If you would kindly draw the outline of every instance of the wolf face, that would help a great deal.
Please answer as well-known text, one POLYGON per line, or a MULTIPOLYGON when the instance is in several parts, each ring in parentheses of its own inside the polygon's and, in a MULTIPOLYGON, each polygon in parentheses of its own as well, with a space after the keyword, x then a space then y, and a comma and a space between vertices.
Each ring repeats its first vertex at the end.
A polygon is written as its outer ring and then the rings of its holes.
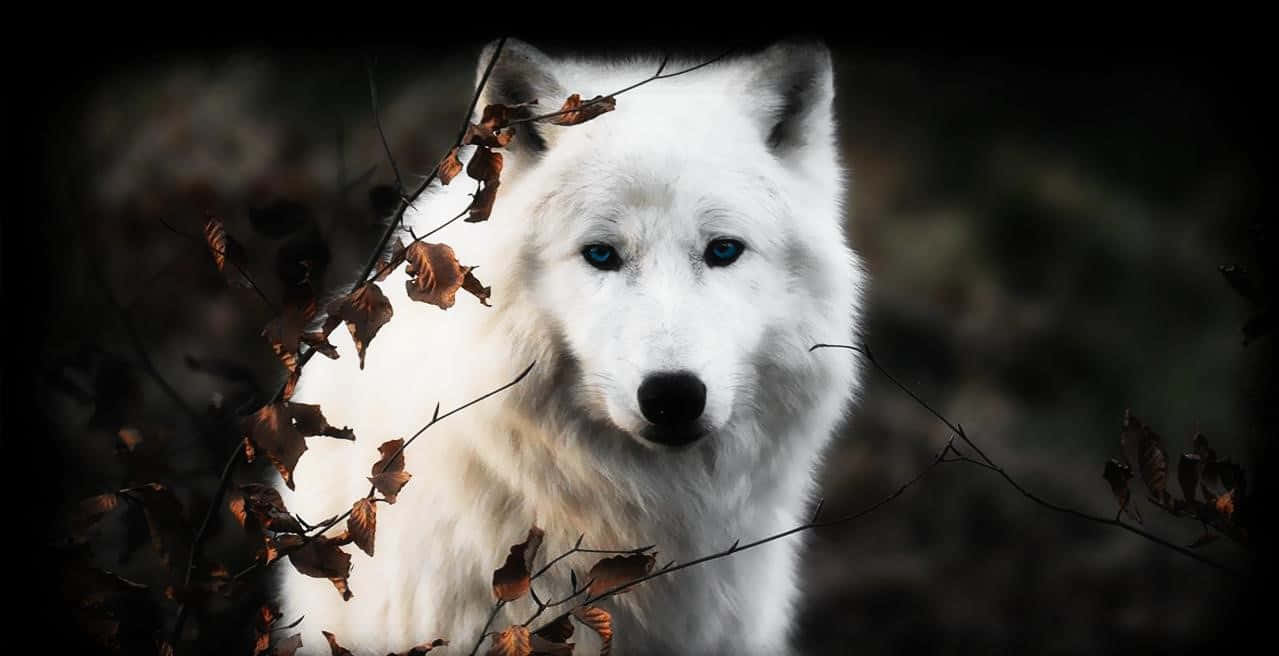
MULTIPOLYGON (((581 126, 525 128, 515 139, 509 176, 519 179, 535 228, 524 271, 544 320, 555 326, 581 371, 576 391, 579 408, 650 447, 679 448, 724 431, 736 420, 754 421, 757 384, 768 364, 809 358, 794 345, 769 339, 770 334, 803 335, 811 304, 830 301, 850 260, 837 222, 841 181, 834 153, 830 106, 833 94, 829 54, 821 47, 782 45, 754 57, 748 66, 713 67, 653 83, 619 99, 618 110, 581 126)), ((634 81, 634 66, 610 78, 574 62, 554 61, 529 46, 509 43, 490 82, 489 102, 537 102, 547 112, 569 93, 605 94, 634 81)))

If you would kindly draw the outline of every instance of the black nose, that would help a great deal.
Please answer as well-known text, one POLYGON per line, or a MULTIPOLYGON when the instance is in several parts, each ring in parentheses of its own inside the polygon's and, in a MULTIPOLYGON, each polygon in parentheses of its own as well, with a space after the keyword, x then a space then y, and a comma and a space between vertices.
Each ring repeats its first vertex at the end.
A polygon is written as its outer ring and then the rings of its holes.
POLYGON ((699 418, 704 410, 706 398, 706 387, 696 376, 689 372, 668 372, 650 375, 643 381, 638 390, 638 400, 642 414, 650 422, 658 426, 667 427, 687 424, 699 418))

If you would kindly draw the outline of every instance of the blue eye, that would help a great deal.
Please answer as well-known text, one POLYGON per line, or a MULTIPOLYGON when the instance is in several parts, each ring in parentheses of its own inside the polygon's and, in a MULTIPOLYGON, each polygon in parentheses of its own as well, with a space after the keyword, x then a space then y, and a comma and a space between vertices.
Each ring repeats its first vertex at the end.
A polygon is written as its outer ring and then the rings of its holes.
POLYGON ((732 239, 716 239, 709 244, 704 255, 705 260, 709 266, 726 266, 733 263, 745 250, 745 246, 742 242, 732 239))
POLYGON ((586 247, 581 251, 584 258, 588 263, 597 268, 603 270, 616 270, 620 268, 622 263, 617 253, 613 247, 603 244, 594 244, 586 247))

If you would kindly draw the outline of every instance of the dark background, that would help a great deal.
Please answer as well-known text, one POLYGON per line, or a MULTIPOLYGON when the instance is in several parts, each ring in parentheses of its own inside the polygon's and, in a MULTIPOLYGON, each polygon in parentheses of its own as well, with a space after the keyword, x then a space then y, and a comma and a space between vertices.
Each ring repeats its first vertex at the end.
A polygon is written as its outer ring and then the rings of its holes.
MULTIPOLYGON (((904 48, 872 34, 824 34, 836 57, 838 134, 854 181, 848 232, 870 267, 872 281, 866 340, 886 368, 952 419, 1029 489, 1057 503, 1101 516, 1115 511, 1102 466, 1119 452, 1119 426, 1126 407, 1161 433, 1171 454, 1187 449, 1196 430, 1247 468, 1261 509, 1271 495, 1266 471, 1276 430, 1273 337, 1244 344, 1242 328, 1256 309, 1226 284, 1217 265, 1272 266, 1262 149, 1272 138, 1269 75, 1258 39, 1205 25, 1225 40, 1181 39, 1165 31, 1067 30, 1055 37, 1029 29, 1012 38, 953 36, 904 48)), ((9 123, 23 156, 12 179, 20 211, 4 220, 5 300, 10 312, 4 436, 14 462, 23 555, 10 562, 40 608, 29 625, 53 644, 76 644, 65 601, 45 575, 63 556, 52 550, 69 504, 136 478, 171 483, 193 516, 202 516, 229 445, 201 440, 165 393, 144 372, 120 321, 94 278, 100 270, 157 367, 192 408, 248 404, 278 384, 279 367, 259 332, 270 315, 251 291, 227 289, 200 242, 169 232, 159 220, 198 238, 206 210, 219 213, 250 251, 250 268, 270 298, 278 298, 281 255, 328 251, 328 284, 361 264, 381 227, 368 192, 393 180, 370 117, 366 57, 372 57, 388 140, 405 175, 427 173, 455 135, 483 40, 366 37, 367 46, 335 48, 290 34, 222 47, 167 38, 90 42, 71 65, 45 60, 21 65, 9 123), (144 435, 145 459, 118 456, 111 431, 91 426, 100 400, 127 386, 134 380, 143 400, 120 411, 144 435), (279 239, 253 229, 283 198, 304 208, 285 212, 305 226, 279 239), (191 368, 189 358, 239 369, 218 376, 191 368), (102 371, 121 372, 103 389, 93 389, 102 371)), ((1200 652, 1242 642, 1264 627, 1257 598, 1268 590, 1270 529, 1258 520, 1251 549, 1222 540, 1202 548, 1205 555, 1252 574, 1240 581, 1120 530, 1090 524, 1035 505, 986 470, 950 463, 874 515, 809 535, 798 642, 806 653, 1039 653, 1200 652)), ((947 437, 945 428, 873 372, 854 419, 832 447, 821 480, 829 514, 868 506, 923 468, 947 437)), ((515 33, 551 53, 660 49, 710 55, 727 45, 761 48, 769 35, 700 41, 688 37, 545 38, 515 33)), ((128 556, 129 530, 108 521, 94 542, 97 564, 162 589, 162 568, 145 543, 128 556)), ((205 612, 198 644, 210 654, 249 638, 253 593, 205 612)), ((1148 531, 1186 545, 1202 532, 1193 522, 1163 516, 1133 483, 1148 531)), ((238 570, 252 557, 226 512, 208 551, 238 570)), ((242 483, 276 476, 260 467, 240 471, 242 483)), ((302 626, 309 643, 323 628, 302 626)))

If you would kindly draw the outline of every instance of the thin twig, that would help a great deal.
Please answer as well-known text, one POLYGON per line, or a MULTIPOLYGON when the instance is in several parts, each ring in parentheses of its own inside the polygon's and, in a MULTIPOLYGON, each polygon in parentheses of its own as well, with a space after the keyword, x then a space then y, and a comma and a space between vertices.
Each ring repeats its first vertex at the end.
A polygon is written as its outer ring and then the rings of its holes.
POLYGON ((494 606, 481 630, 479 639, 478 639, 470 652, 470 656, 475 656, 486 635, 488 634, 488 629, 506 602, 499 600, 494 606))
MULTIPOLYGON (((405 213, 438 176, 440 164, 438 161, 433 169, 407 198, 400 189, 401 200, 395 214, 387 225, 361 273, 347 293, 352 294, 366 283, 370 275, 378 266, 382 255, 389 243, 391 238, 402 222, 405 213)), ((466 136, 473 113, 506 41, 507 37, 501 36, 476 88, 454 143, 454 148, 459 147, 466 136)), ((299 357, 298 368, 304 367, 315 354, 315 349, 309 349, 299 357)), ((272 400, 280 401, 288 382, 280 386, 272 400)))
POLYGON ((226 262, 232 264, 273 314, 280 312, 277 307, 257 284, 249 273, 229 256, 227 252, 213 247, 205 239, 184 233, 173 226, 160 217, 159 222, 166 228, 176 234, 203 244, 212 251, 224 256, 226 262))
POLYGON ((719 55, 696 65, 668 74, 662 74, 670 57, 664 57, 660 64, 656 73, 645 79, 607 95, 597 97, 583 102, 576 107, 508 121, 501 127, 509 127, 524 123, 541 121, 556 117, 573 112, 577 112, 590 106, 602 102, 606 99, 618 96, 657 80, 668 79, 690 73, 719 61, 733 52, 734 48, 730 48, 719 55))
MULTIPOLYGON (((740 544, 740 539, 726 549, 679 564, 672 562, 648 574, 588 597, 579 606, 593 604, 610 597, 649 580, 760 546, 800 532, 850 522, 870 514, 899 497, 908 489, 916 484, 942 463, 947 454, 952 452, 953 436, 927 466, 884 498, 861 510, 827 521, 810 521, 782 532, 774 534, 746 544, 740 544)), ((571 610, 559 615, 542 625, 539 630, 568 616, 571 610)))
POLYGON ((372 62, 366 60, 366 66, 369 88, 370 99, 375 126, 378 133, 388 161, 392 169, 396 183, 396 193, 402 196, 404 189, 400 172, 392 153, 390 145, 386 137, 380 118, 380 112, 372 62))
POLYGON ((1226 565, 1212 560, 1192 550, 1159 537, 1118 519, 1093 515, 1047 501, 1024 487, 980 449, 968 436, 962 426, 949 420, 907 386, 899 381, 878 362, 866 345, 818 344, 810 348, 810 352, 819 348, 841 348, 862 354, 883 375, 918 404, 950 429, 952 433, 980 456, 981 462, 964 456, 954 460, 974 464, 997 473, 1010 485, 1028 499, 1046 508, 1084 520, 1099 524, 1121 528, 1197 561, 1237 577, 1243 577, 1244 573, 1226 565))
MULTIPOLYGON (((409 438, 387 459, 383 469, 396 459, 421 435, 438 423, 518 384, 530 373, 536 364, 536 360, 510 381, 443 414, 439 414, 437 409, 432 419, 409 438)), ((282 551, 272 563, 277 562, 311 540, 316 539, 351 515, 351 508, 342 513, 311 527, 303 537, 307 538, 295 548, 282 551)), ((256 561, 232 577, 232 581, 238 581, 262 567, 261 561, 256 561)), ((376 488, 371 486, 366 498, 375 499, 376 488)))

